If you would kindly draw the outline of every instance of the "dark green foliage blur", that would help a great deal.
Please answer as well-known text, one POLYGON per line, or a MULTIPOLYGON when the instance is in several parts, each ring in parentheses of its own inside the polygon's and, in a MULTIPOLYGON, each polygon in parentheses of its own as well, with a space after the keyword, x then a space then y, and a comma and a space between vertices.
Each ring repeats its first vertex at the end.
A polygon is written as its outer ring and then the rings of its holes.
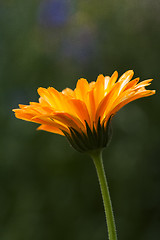
POLYGON ((111 75, 116 69, 120 74, 130 69, 135 70, 135 77, 141 76, 141 80, 155 78, 149 89, 157 89, 157 95, 135 101, 124 107, 114 118, 112 123, 113 131, 113 137, 109 147, 103 152, 105 168, 108 179, 115 215, 119 240, 160 240, 160 160, 159 156, 160 102, 159 94, 160 82, 160 5, 158 0, 119 0, 104 0, 100 1, 91 0, 0 0, 0 120, 1 124, 0 137, 0 240, 105 240, 107 233, 103 206, 97 178, 93 163, 87 155, 79 153, 72 149, 64 137, 41 131, 36 131, 37 124, 15 119, 12 109, 17 108, 19 103, 24 104, 38 100, 37 88, 52 86, 60 91, 67 87, 74 88, 77 80, 82 76, 90 81, 96 80, 98 74, 111 75))

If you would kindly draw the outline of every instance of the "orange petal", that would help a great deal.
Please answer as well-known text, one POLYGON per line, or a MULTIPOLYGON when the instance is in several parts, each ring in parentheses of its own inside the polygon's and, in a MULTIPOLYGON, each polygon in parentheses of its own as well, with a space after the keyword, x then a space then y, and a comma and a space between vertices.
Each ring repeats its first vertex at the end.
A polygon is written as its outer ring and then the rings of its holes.
POLYGON ((91 119, 91 125, 92 123, 93 122, 95 118, 96 108, 94 94, 94 89, 93 89, 88 93, 89 97, 89 105, 88 105, 90 117, 91 119))
POLYGON ((106 76, 105 79, 104 87, 105 93, 105 95, 110 92, 110 91, 114 85, 118 77, 118 73, 116 70, 112 75, 111 77, 106 76))
POLYGON ((128 83, 126 85, 124 89, 124 91, 130 88, 132 88, 138 83, 139 79, 140 78, 136 78, 134 79, 128 83))
POLYGON ((67 127, 71 127, 76 129, 78 132, 80 129, 84 130, 84 126, 80 120, 74 116, 64 112, 65 113, 59 112, 57 113, 55 113, 53 117, 53 121, 55 119, 61 122, 67 126, 67 127))
POLYGON ((134 74, 133 70, 129 70, 127 71, 119 78, 118 82, 125 81, 125 82, 129 82, 133 76, 134 74))
POLYGON ((134 74, 133 70, 130 70, 126 72, 119 78, 118 82, 121 82, 121 86, 119 91, 121 92, 129 81, 131 80, 134 74))
POLYGON ((87 121, 90 126, 90 118, 88 110, 85 103, 78 99, 70 99, 70 103, 72 103, 72 112, 75 112, 79 118, 80 118, 81 122, 87 121))
POLYGON ((72 98, 75 97, 75 94, 73 90, 69 88, 67 88, 63 90, 62 93, 67 96, 72 97, 72 98))
POLYGON ((98 105, 104 96, 104 76, 101 74, 100 74, 97 79, 97 82, 95 84, 94 91, 95 107, 96 109, 98 105))
POLYGON ((16 112, 15 113, 15 116, 16 118, 28 121, 32 121, 33 115, 33 114, 23 112, 19 111, 18 110, 20 109, 16 109, 12 111, 16 112))
POLYGON ((60 96, 58 91, 53 88, 50 88, 50 87, 47 89, 41 87, 37 89, 38 93, 44 100, 45 101, 52 107, 54 108, 58 108, 57 110, 61 110, 59 108, 61 108, 61 103, 60 105, 61 101, 60 96))
POLYGON ((19 104, 19 106, 18 104, 19 108, 23 109, 23 108, 27 106, 28 105, 19 104))
POLYGON ((135 88, 136 89, 143 87, 145 87, 151 84, 151 81, 154 79, 147 79, 149 80, 145 80, 136 85, 135 88))
POLYGON ((44 97, 40 97, 39 99, 39 103, 44 106, 50 106, 50 104, 44 99, 42 98, 44 97))
POLYGON ((92 90, 95 85, 95 83, 97 82, 93 81, 89 83, 89 90, 92 90))
POLYGON ((68 131, 66 130, 69 128, 67 128, 65 123, 64 125, 62 121, 57 121, 54 117, 54 115, 50 115, 48 116, 38 116, 33 118, 33 122, 34 120, 35 122, 50 126, 61 129, 62 130, 68 131))
POLYGON ((55 127, 48 125, 47 125, 44 124, 40 126, 36 129, 38 130, 42 130, 54 133, 61 135, 65 136, 64 135, 63 132, 59 129, 55 127))
POLYGON ((155 94, 155 90, 146 90, 142 92, 137 93, 139 92, 135 93, 133 92, 128 98, 118 104, 113 108, 112 113, 114 114, 118 111, 124 106, 130 102, 140 98, 149 96, 155 94))
POLYGON ((85 102, 86 100, 87 91, 89 90, 89 85, 86 79, 82 78, 80 79, 79 79, 77 83, 76 88, 74 91, 75 91, 76 98, 81 100, 85 102))
POLYGON ((96 115, 95 120, 97 124, 98 122, 99 117, 102 117, 105 111, 109 111, 109 110, 111 107, 113 103, 118 96, 119 89, 121 85, 121 83, 117 82, 119 83, 116 83, 114 87, 112 89, 103 99, 100 103, 96 112, 96 115))
POLYGON ((49 104, 51 104, 51 102, 49 101, 51 101, 50 97, 51 98, 49 93, 47 89, 40 87, 39 87, 37 91, 40 96, 49 104))

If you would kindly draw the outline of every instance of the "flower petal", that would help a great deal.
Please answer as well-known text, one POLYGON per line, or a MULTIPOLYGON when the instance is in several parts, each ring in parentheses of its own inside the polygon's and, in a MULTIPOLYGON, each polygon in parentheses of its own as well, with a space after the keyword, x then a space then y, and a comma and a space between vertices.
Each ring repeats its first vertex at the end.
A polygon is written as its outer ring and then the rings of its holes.
POLYGON ((128 83, 126 85, 124 89, 124 91, 130 88, 132 88, 138 83, 139 79, 140 78, 136 78, 134 79, 128 83))
POLYGON ((59 112, 55 113, 53 116, 53 120, 55 119, 66 125, 67 127, 71 127, 76 129, 78 132, 81 128, 83 130, 85 129, 84 126, 80 120, 74 116, 71 116, 70 114, 63 112, 65 113, 59 112))
POLYGON ((81 122, 84 122, 84 124, 86 120, 90 126, 91 122, 88 110, 85 103, 78 99, 70 99, 70 103, 72 103, 72 112, 75 112, 78 117, 80 118, 81 122))
POLYGON ((97 79, 97 82, 95 83, 94 92, 95 108, 97 109, 97 107, 102 99, 103 99, 104 95, 104 76, 101 74, 100 74, 97 79))
POLYGON ((41 125, 36 129, 38 130, 42 130, 54 133, 59 134, 64 136, 64 134, 60 129, 53 126, 43 124, 41 125))
POLYGON ((62 93, 67 96, 73 98, 75 97, 75 93, 72 89, 68 88, 67 88, 63 90, 62 93))
POLYGON ((118 72, 116 70, 112 75, 111 77, 106 76, 105 78, 104 87, 105 95, 110 92, 110 91, 114 85, 117 80, 118 76, 118 72))
POLYGON ((74 91, 75 91, 76 98, 81 100, 85 102, 86 102, 87 94, 87 93, 89 89, 89 85, 86 79, 82 78, 80 79, 79 79, 77 83, 76 88, 74 91))
POLYGON ((112 106, 113 103, 118 96, 119 90, 121 86, 121 84, 119 81, 112 89, 103 99, 100 103, 96 112, 95 121, 97 124, 98 122, 99 117, 102 118, 104 113, 105 112, 109 111, 109 110, 112 106))
POLYGON ((126 85, 132 78, 134 74, 133 70, 130 70, 126 72, 119 78, 118 82, 121 82, 121 86, 119 92, 121 92, 126 85))

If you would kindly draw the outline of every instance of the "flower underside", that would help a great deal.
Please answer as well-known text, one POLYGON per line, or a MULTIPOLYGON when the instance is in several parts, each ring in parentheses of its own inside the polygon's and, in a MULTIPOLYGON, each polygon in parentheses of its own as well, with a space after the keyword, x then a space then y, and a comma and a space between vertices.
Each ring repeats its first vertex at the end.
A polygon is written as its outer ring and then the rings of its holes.
POLYGON ((155 94, 155 90, 146 90, 145 87, 149 85, 152 79, 146 80, 139 83, 139 78, 136 78, 131 81, 134 74, 132 70, 125 72, 118 80, 118 74, 116 70, 111 77, 107 76, 99 75, 97 81, 95 82, 88 83, 87 80, 82 78, 78 80, 75 90, 67 88, 60 92, 50 86, 48 89, 42 88, 38 88, 38 92, 40 96, 38 103, 34 102, 30 102, 30 105, 19 105, 20 109, 14 109, 15 115, 17 118, 41 124, 38 130, 44 130, 66 136, 73 147, 77 150, 83 152, 105 147, 110 139, 111 133, 110 122, 113 115, 125 105, 133 100, 155 94))
POLYGON ((105 127, 103 122, 103 124, 100 124, 100 119, 99 117, 98 123, 96 127, 93 125, 92 131, 90 128, 87 122, 85 122, 87 131, 87 135, 86 133, 82 131, 80 132, 71 127, 69 128, 70 132, 70 134, 68 134, 68 132, 63 131, 64 134, 67 138, 70 143, 77 151, 82 152, 93 151, 91 150, 100 149, 106 147, 110 140, 112 135, 111 128, 111 116, 110 119, 108 121, 106 126, 105 127))

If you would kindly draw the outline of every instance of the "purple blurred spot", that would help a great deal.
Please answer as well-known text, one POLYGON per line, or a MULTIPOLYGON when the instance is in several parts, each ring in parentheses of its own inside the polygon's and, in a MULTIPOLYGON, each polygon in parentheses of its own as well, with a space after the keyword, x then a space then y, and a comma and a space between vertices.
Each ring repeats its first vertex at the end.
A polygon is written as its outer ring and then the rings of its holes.
POLYGON ((40 24, 41 24, 47 27, 60 27, 66 24, 70 14, 69 7, 70 6, 69 1, 65 0, 44 0, 40 5, 39 20, 40 24))

